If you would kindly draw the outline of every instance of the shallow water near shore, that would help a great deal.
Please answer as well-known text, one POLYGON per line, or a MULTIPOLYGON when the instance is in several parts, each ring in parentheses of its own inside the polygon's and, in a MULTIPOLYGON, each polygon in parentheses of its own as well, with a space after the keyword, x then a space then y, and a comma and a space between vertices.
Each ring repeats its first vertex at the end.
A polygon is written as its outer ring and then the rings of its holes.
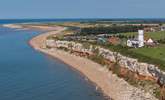
POLYGON ((18 30, 0 27, 0 82, 0 100, 105 100, 103 94, 98 91, 97 92, 94 85, 93 85, 89 82, 85 80, 84 76, 70 68, 69 66, 58 60, 54 59, 36 51, 31 47, 28 44, 28 42, 32 37, 37 35, 41 33, 41 31, 33 30, 18 30))

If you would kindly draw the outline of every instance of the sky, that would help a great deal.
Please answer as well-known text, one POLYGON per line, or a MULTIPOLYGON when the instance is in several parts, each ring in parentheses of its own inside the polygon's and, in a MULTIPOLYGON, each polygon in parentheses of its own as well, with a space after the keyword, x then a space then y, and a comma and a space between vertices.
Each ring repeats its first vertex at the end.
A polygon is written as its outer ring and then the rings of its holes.
POLYGON ((10 19, 21 18, 19 19, 26 18, 164 18, 165 16, 165 11, 164 13, 165 8, 164 3, 165 5, 165 0, 0 0, 0 19, 10 19))

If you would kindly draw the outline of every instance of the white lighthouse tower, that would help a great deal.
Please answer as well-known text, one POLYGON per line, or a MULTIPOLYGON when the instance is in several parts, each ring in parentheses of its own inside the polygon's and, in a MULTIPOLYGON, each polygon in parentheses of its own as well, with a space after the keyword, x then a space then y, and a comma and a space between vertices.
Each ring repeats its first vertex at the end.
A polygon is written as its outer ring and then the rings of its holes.
POLYGON ((139 47, 143 47, 144 45, 144 30, 138 30, 138 35, 139 47))

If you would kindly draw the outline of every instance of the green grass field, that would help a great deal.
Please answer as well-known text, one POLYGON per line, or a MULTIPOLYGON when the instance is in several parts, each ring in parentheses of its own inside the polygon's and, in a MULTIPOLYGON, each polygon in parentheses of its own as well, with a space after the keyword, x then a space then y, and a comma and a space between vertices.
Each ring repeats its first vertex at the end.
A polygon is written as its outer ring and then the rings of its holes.
MULTIPOLYGON (((128 53, 124 55, 130 55, 131 57, 138 58, 140 61, 145 62, 146 62, 160 66, 161 69, 165 70, 165 44, 160 44, 155 47, 153 47, 151 48, 152 47, 146 48, 148 47, 138 48, 133 48, 129 49, 128 48, 128 53)), ((145 33, 145 37, 146 35, 149 38, 153 38, 151 39, 156 40, 165 39, 165 31, 161 31, 159 32, 151 32, 145 33)), ((138 33, 139 32, 132 32, 128 33, 119 33, 128 37, 134 36, 133 35, 137 37, 138 33)), ((127 52, 127 51, 123 51, 126 52, 127 52)))
POLYGON ((121 45, 113 46, 115 45, 111 45, 105 46, 112 51, 118 52, 125 56, 127 56, 133 58, 138 59, 139 62, 145 62, 151 64, 153 64, 157 66, 161 69, 165 71, 165 44, 163 45, 164 44, 160 44, 156 47, 150 47, 136 48, 132 48, 122 47, 121 45))
MULTIPOLYGON (((165 31, 161 31, 159 32, 151 32, 145 33, 146 36, 151 38, 155 40, 164 39, 165 39, 165 31)), ((139 34, 136 32, 131 32, 127 33, 119 33, 126 36, 134 36, 132 35, 136 36, 139 34)))
POLYGON ((165 46, 160 46, 162 47, 148 48, 142 48, 132 49, 130 50, 138 54, 142 54, 142 55, 156 59, 161 60, 165 62, 165 46))
POLYGON ((136 54, 142 55, 148 58, 145 58, 150 62, 154 64, 159 65, 161 69, 165 70, 165 45, 160 45, 158 46, 153 48, 149 48, 145 47, 143 48, 129 49, 131 51, 135 53, 136 54))

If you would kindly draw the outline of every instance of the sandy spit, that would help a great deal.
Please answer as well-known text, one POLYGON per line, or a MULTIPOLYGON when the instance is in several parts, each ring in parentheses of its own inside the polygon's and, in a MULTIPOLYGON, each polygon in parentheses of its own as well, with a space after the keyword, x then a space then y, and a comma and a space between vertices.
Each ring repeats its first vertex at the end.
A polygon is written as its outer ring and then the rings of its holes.
POLYGON ((20 25, 12 24, 5 24, 1 26, 9 28, 21 29, 24 28, 20 25))

